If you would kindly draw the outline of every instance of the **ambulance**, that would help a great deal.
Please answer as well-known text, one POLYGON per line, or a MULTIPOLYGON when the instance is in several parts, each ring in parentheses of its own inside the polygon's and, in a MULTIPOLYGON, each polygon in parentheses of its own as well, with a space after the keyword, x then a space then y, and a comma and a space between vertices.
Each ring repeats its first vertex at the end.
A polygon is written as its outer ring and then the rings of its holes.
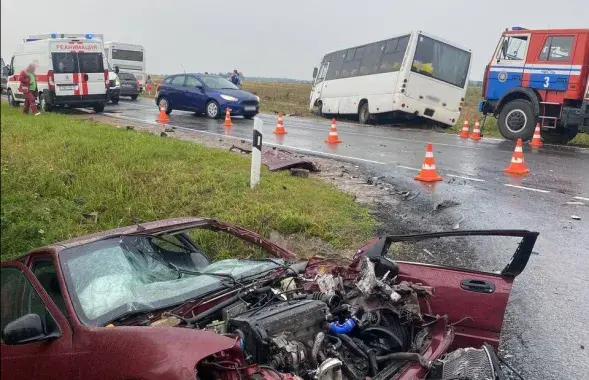
POLYGON ((7 94, 9 103, 15 106, 24 101, 24 95, 19 90, 19 73, 31 63, 35 64, 39 95, 38 100, 41 109, 46 112, 58 107, 79 108, 92 107, 97 114, 103 111, 107 102, 107 94, 109 87, 109 73, 108 68, 105 64, 103 43, 102 39, 92 34, 54 34, 29 36, 24 38, 22 43, 18 48, 10 63, 10 74, 7 85, 7 94))

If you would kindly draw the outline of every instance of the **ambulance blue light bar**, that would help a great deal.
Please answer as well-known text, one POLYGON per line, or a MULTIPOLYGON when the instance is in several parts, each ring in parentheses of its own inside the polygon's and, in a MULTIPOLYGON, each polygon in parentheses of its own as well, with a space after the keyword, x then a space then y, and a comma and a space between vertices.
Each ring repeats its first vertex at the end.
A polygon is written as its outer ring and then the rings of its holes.
POLYGON ((52 33, 51 36, 51 38, 57 38, 58 36, 58 34, 56 33, 52 33))
POLYGON ((512 30, 517 31, 527 30, 527 29, 522 27, 516 26, 512 27, 512 30))
POLYGON ((87 39, 93 39, 93 34, 86 34, 85 37, 87 39))

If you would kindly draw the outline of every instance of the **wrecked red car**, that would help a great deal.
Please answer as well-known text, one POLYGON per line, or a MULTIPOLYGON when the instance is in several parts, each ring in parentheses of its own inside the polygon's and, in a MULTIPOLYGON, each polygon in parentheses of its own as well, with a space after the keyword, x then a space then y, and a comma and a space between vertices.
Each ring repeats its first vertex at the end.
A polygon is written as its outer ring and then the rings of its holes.
POLYGON ((514 278, 524 269, 539 233, 524 231, 460 231, 375 238, 346 263, 316 257, 300 262, 294 254, 243 228, 211 219, 183 218, 140 224, 87 236, 37 249, 18 259, 1 264, 1 376, 7 379, 164 379, 281 380, 304 379, 329 380, 400 379, 499 379, 502 372, 496 355, 504 313, 514 278), (522 238, 510 262, 501 272, 487 273, 392 260, 387 255, 390 245, 449 236, 508 236, 522 238), (247 244, 257 247, 253 258, 210 260, 205 251, 212 235, 223 235, 222 245, 238 251, 247 244))

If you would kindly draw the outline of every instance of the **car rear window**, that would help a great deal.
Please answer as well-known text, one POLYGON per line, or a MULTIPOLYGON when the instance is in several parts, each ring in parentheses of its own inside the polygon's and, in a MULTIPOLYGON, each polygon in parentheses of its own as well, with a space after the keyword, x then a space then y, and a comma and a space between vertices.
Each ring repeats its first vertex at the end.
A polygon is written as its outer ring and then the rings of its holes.
POLYGON ((119 73, 119 79, 124 80, 132 80, 130 81, 136 80, 136 78, 133 74, 129 73, 119 73))

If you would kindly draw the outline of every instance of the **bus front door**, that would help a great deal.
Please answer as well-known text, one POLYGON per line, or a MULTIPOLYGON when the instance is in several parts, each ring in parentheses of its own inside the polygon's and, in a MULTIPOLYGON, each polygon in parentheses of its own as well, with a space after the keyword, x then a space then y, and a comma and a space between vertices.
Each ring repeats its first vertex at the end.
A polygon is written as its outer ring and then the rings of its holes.
MULTIPOLYGON (((326 75, 329 64, 329 62, 324 62, 320 67, 315 78, 315 81, 312 90, 310 102, 310 107, 311 111, 315 106, 318 106, 318 100, 321 100, 321 95, 323 88, 326 75)), ((321 110, 319 108, 319 113, 321 110)))

